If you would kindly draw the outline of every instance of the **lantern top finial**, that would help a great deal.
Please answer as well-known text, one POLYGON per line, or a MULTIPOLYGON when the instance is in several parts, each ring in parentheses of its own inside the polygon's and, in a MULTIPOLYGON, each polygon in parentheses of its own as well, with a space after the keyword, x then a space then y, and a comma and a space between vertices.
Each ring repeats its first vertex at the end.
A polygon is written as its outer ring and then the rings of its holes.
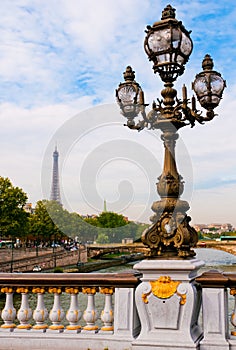
POLYGON ((208 70, 212 70, 214 65, 213 60, 209 54, 206 54, 204 58, 202 63, 202 67, 204 71, 208 70))
POLYGON ((126 81, 134 81, 135 77, 135 70, 134 72, 131 66, 127 66, 125 72, 123 74, 125 82, 126 81))
POLYGON ((173 18, 174 20, 175 16, 175 12, 176 10, 177 9, 173 8, 170 4, 166 6, 162 12, 162 16, 161 20, 166 20, 164 19, 173 18))

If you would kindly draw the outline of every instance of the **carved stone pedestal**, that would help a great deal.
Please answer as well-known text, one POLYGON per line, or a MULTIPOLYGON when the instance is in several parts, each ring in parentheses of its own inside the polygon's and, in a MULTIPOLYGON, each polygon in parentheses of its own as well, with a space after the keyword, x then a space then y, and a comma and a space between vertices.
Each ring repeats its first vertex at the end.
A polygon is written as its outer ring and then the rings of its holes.
POLYGON ((142 283, 137 287, 135 296, 137 309, 141 324, 141 331, 138 337, 132 344, 132 349, 139 350, 165 350, 177 350, 198 349, 198 344, 202 337, 202 332, 198 324, 198 318, 201 301, 201 296, 193 279, 197 276, 197 271, 205 264, 201 261, 196 259, 182 260, 144 260, 133 267, 143 274, 142 283))

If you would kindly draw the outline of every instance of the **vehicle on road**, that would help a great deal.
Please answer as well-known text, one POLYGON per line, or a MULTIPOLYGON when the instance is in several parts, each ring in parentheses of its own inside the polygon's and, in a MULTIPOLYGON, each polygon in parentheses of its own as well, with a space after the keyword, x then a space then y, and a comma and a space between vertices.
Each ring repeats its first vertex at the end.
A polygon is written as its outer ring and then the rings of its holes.
POLYGON ((33 272, 38 272, 42 271, 42 269, 40 265, 36 265, 35 267, 34 265, 33 272))

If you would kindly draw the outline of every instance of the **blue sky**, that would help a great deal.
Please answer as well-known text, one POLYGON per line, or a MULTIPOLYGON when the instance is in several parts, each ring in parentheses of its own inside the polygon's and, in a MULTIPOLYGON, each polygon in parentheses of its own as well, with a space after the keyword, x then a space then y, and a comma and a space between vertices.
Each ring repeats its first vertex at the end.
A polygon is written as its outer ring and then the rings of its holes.
MULTIPOLYGON (((162 84, 158 76, 154 75, 143 49, 144 30, 146 26, 160 19, 162 9, 169 3, 163 1, 119 0, 86 0, 1 0, 0 43, 0 112, 1 124, 0 137, 1 175, 9 177, 15 185, 23 188, 28 195, 30 201, 35 204, 40 199, 50 197, 52 155, 56 142, 60 155, 61 193, 66 207, 70 210, 85 213, 99 212, 102 208, 103 198, 107 199, 108 209, 122 212, 134 220, 147 221, 151 214, 150 204, 159 197, 156 193, 155 182, 161 171, 163 150, 158 131, 151 135, 146 132, 137 134, 122 127, 124 121, 114 103, 114 90, 121 80, 126 66, 131 64, 136 72, 136 79, 142 86, 145 92, 146 100, 150 103, 159 96, 162 84)), ((186 68, 184 75, 180 77, 176 85, 179 90, 185 82, 191 95, 191 82, 200 70, 204 54, 209 53, 214 59, 215 67, 227 81, 227 87, 220 105, 216 111, 219 115, 211 123, 181 130, 177 156, 179 169, 186 182, 186 192, 182 197, 190 202, 191 208, 189 212, 195 223, 230 222, 236 226, 236 144, 234 133, 236 102, 236 72, 234 68, 236 59, 236 6, 234 1, 171 1, 176 10, 176 16, 191 33, 194 49, 186 68)))

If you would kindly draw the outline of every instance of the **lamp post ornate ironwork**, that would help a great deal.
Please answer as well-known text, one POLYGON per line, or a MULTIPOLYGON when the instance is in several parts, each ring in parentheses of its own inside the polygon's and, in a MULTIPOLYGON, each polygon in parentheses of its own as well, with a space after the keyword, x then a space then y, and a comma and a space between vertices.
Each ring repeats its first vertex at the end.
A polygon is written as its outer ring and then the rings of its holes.
POLYGON ((200 104, 206 111, 205 117, 196 107, 196 99, 194 95, 191 100, 191 107, 188 99, 186 85, 182 86, 182 100, 177 98, 177 92, 173 87, 173 83, 184 71, 185 66, 191 54, 193 46, 189 31, 186 30, 182 23, 175 18, 175 9, 170 4, 163 10, 161 21, 156 22, 151 26, 147 26, 144 48, 150 61, 152 61, 154 73, 158 73, 164 84, 164 88, 161 92, 162 99, 153 102, 151 110, 147 113, 143 90, 135 80, 135 73, 129 65, 124 73, 125 82, 121 83, 116 91, 117 101, 120 107, 122 115, 127 118, 127 126, 131 129, 140 131, 145 128, 154 129, 160 129, 162 133, 161 138, 164 143, 164 165, 162 173, 158 178, 157 191, 162 199, 153 203, 152 208, 155 214, 151 218, 153 224, 142 233, 142 242, 150 248, 149 255, 153 257, 171 257, 188 258, 196 255, 193 249, 198 240, 197 233, 194 228, 189 225, 191 219, 186 213, 189 209, 189 202, 179 199, 184 190, 184 181, 177 169, 175 154, 175 145, 178 138, 178 130, 187 125, 194 126, 196 121, 202 124, 213 119, 215 115, 214 108, 218 106, 226 84, 220 73, 213 70, 213 61, 210 55, 206 55, 202 63, 203 71, 196 75, 192 87, 200 104), (142 120, 136 121, 138 115, 142 116, 142 120))

